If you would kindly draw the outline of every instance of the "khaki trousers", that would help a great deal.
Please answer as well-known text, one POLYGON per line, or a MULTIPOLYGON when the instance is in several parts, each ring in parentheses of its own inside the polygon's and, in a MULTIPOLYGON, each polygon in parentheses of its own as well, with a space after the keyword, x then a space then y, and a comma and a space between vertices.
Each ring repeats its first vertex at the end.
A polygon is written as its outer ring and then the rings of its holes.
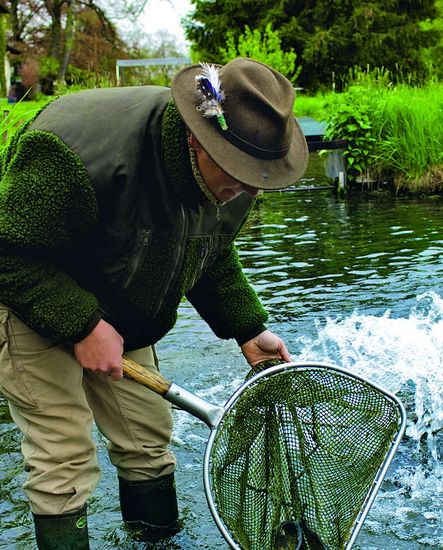
MULTIPOLYGON (((61 514, 81 509, 99 481, 100 472, 92 435, 93 420, 108 442, 108 456, 122 478, 129 480, 148 480, 173 473, 176 461, 168 449, 172 428, 170 405, 166 401, 138 383, 128 379, 115 382, 110 377, 85 370, 77 361, 71 347, 54 346, 52 342, 31 330, 4 306, 0 305, 0 391, 8 400, 12 417, 22 434, 22 450, 26 469, 29 473, 24 488, 31 504, 32 511, 37 514, 61 514)), ((159 370, 154 346, 127 353, 129 357, 150 370, 159 370)))

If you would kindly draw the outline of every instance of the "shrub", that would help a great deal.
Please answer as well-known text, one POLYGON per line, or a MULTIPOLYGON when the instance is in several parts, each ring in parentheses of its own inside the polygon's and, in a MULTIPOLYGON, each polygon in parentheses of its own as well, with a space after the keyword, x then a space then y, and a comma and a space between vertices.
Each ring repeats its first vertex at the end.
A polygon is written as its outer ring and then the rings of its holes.
POLYGON ((394 86, 385 83, 377 85, 372 82, 367 87, 351 86, 346 93, 332 95, 325 106, 328 112, 328 123, 326 137, 330 139, 345 139, 350 142, 345 154, 350 180, 355 182, 360 176, 365 182, 378 181, 387 181, 393 184, 396 191, 405 190, 415 193, 443 190, 443 85, 437 82, 432 82, 420 87, 413 87, 402 84, 394 86))
POLYGON ((302 68, 295 66, 297 55, 292 48, 288 51, 282 51, 279 32, 272 30, 272 25, 268 24, 263 33, 257 29, 252 30, 246 25, 243 34, 236 40, 234 34, 230 31, 227 36, 226 47, 219 50, 224 64, 237 57, 247 57, 264 63, 272 67, 284 75, 294 84, 302 68))

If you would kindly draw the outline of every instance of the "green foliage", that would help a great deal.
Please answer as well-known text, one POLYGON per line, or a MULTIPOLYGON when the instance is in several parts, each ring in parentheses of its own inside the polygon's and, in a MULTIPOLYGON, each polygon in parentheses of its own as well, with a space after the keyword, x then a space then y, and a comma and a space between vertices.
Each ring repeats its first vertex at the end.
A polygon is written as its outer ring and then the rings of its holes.
POLYGON ((267 64, 283 74, 294 84, 300 72, 301 68, 295 66, 297 55, 291 47, 288 51, 282 51, 280 37, 278 32, 273 30, 271 24, 268 24, 263 33, 257 29, 252 30, 246 25, 243 33, 236 39, 235 35, 232 31, 227 34, 226 48, 220 48, 220 52, 223 64, 238 57, 247 57, 267 64))
POLYGON ((376 130, 377 144, 375 148, 372 170, 379 176, 390 175, 397 190, 404 188, 414 192, 442 190, 443 186, 443 84, 431 83, 424 87, 411 88, 403 85, 392 90, 378 95, 376 105, 372 104, 370 116, 376 130))
POLYGON ((325 139, 339 139, 348 141, 348 147, 344 152, 348 177, 352 181, 362 174, 367 173, 371 165, 370 160, 374 153, 375 139, 373 135, 373 130, 370 118, 368 114, 368 103, 370 103, 370 91, 364 88, 355 86, 345 94, 331 96, 327 107, 330 112, 325 139))
POLYGON ((218 2, 211 0, 191 0, 195 7, 192 17, 184 18, 184 24, 186 35, 192 44, 191 51, 192 59, 197 62, 204 60, 208 62, 221 63, 220 49, 226 47, 227 36, 230 32, 237 38, 243 33, 246 26, 252 29, 264 29, 268 23, 273 23, 272 16, 276 8, 275 0, 263 0, 258 3, 254 0, 233 0, 218 2))
POLYGON ((326 106, 332 93, 328 94, 319 94, 315 96, 308 96, 299 91, 296 96, 294 114, 299 117, 304 116, 313 118, 320 121, 326 121, 329 115, 329 111, 326 106))
POLYGON ((57 82, 54 91, 56 95, 61 95, 65 93, 70 93, 84 89, 88 89, 110 87, 116 84, 115 83, 106 72, 100 73, 79 68, 69 63, 66 73, 66 78, 64 82, 57 82))
POLYGON ((6 99, 0 100, 0 148, 6 144, 20 125, 28 120, 35 115, 48 100, 46 97, 41 101, 24 101, 22 100, 13 104, 8 104, 6 99))
POLYGON ((420 53, 423 62, 426 66, 430 75, 435 76, 440 79, 443 79, 443 0, 435 0, 435 6, 438 16, 434 19, 428 18, 420 23, 420 28, 425 34, 428 33, 432 36, 436 35, 438 39, 436 42, 430 41, 430 44, 423 48, 420 53))
POLYGON ((346 93, 330 95, 326 107, 328 114, 327 138, 350 140, 345 154, 350 177, 354 182, 360 175, 365 182, 378 181, 387 181, 392 183, 396 190, 406 189, 411 192, 431 192, 443 189, 443 85, 433 81, 422 87, 412 87, 404 85, 386 86, 373 82, 366 87, 352 85, 346 93))
POLYGON ((7 28, 6 15, 2 13, 0 16, 0 92, 3 97, 7 94, 8 90, 7 89, 5 73, 5 64, 7 45, 7 37, 6 39, 7 32, 7 28))
POLYGON ((398 69, 414 76, 416 82, 422 81, 428 74, 429 66, 422 54, 423 48, 429 48, 431 53, 442 35, 437 24, 433 25, 440 17, 435 6, 435 0, 402 0, 375 0, 369 3, 359 0, 276 1, 264 0, 258 3, 252 0, 233 0, 221 2, 210 0, 194 0, 195 10, 191 18, 185 20, 186 36, 193 44, 194 59, 220 62, 220 50, 225 47, 230 32, 237 40, 247 26, 262 31, 271 23, 273 29, 278 29, 282 50, 296 52, 298 62, 303 68, 297 83, 308 90, 328 89, 353 67, 386 67, 394 75, 398 69), (428 21, 432 26, 424 28, 422 23, 428 21))
POLYGON ((51 56, 42 56, 39 60, 39 73, 41 78, 55 78, 58 72, 59 68, 59 61, 51 56))

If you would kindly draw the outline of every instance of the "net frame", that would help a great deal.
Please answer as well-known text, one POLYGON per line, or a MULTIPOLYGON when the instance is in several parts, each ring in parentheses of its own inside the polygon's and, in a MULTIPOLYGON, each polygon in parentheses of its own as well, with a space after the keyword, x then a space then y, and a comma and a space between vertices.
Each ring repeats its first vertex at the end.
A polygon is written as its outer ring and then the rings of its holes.
POLYGON ((348 380, 358 381, 379 394, 381 398, 387 400, 394 409, 397 417, 397 425, 396 432, 392 437, 388 447, 372 479, 367 485, 367 491, 345 541, 339 548, 347 550, 351 549, 360 531, 364 521, 372 505, 406 429, 406 412, 400 400, 393 394, 363 377, 338 366, 319 362, 302 362, 300 363, 287 363, 271 367, 252 376, 228 399, 223 408, 223 415, 218 420, 216 426, 212 428, 205 452, 203 468, 204 487, 207 500, 214 521, 230 547, 235 550, 244 550, 231 533, 229 527, 222 517, 223 513, 220 509, 214 489, 211 470, 213 463, 212 457, 215 443, 223 427, 224 420, 229 417, 233 409, 252 387, 256 387, 257 384, 264 384, 280 373, 293 373, 296 377, 298 373, 310 371, 315 372, 332 372, 348 380))

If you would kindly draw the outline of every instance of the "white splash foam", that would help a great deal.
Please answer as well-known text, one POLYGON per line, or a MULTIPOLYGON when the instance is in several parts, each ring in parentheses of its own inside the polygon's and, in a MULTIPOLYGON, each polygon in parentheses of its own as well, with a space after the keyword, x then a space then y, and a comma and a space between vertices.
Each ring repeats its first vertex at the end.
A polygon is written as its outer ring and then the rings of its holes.
POLYGON ((417 297, 417 304, 407 318, 391 318, 389 310, 381 317, 361 315, 356 312, 346 319, 328 319, 323 327, 318 326, 318 337, 313 341, 306 341, 298 359, 303 360, 317 360, 335 362, 350 370, 358 373, 394 393, 398 393, 409 380, 415 384, 415 402, 417 422, 408 426, 408 435, 419 440, 425 432, 430 435, 443 429, 443 402, 442 398, 443 384, 443 299, 434 292, 428 292, 417 297))
POLYGON ((395 484, 377 497, 366 525, 370 532, 391 532, 399 539, 416 541, 434 547, 443 548, 443 467, 441 454, 443 418, 443 300, 435 291, 417 296, 415 306, 404 318, 393 318, 388 310, 381 316, 362 315, 355 311, 349 318, 334 319, 328 318, 325 323, 316 325, 318 333, 312 340, 305 336, 301 342, 301 351, 296 360, 329 362, 340 365, 365 377, 392 392, 405 395, 408 421, 404 451, 400 447, 401 463, 390 475, 395 484))

